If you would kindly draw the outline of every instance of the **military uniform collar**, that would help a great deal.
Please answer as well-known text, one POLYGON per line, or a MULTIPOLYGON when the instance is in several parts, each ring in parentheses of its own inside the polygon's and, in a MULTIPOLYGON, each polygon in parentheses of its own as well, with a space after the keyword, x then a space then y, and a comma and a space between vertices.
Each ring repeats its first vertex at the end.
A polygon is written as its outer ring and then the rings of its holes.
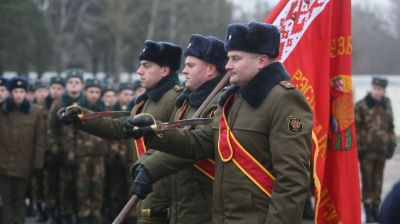
POLYGON ((105 104, 100 99, 98 100, 97 101, 95 105, 90 107, 86 97, 82 97, 78 102, 79 107, 80 106, 91 110, 97 112, 105 111, 105 104))
POLYGON ((72 98, 67 94, 69 93, 64 93, 61 98, 62 104, 64 106, 69 106, 76 102, 80 101, 83 97, 83 93, 79 93, 81 94, 76 98, 72 98))
POLYGON ((218 74, 217 76, 212 79, 209 80, 203 84, 195 91, 191 91, 187 89, 177 98, 176 103, 177 108, 180 108, 183 104, 186 99, 190 100, 189 101, 190 106, 195 108, 199 108, 202 103, 207 97, 218 83, 224 75, 218 74))
POLYGON ((152 101, 156 102, 169 90, 174 86, 179 84, 179 80, 178 75, 177 73, 172 73, 161 79, 159 83, 153 88, 148 90, 137 98, 134 103, 137 104, 144 100, 150 99, 152 101))
POLYGON ((224 92, 218 102, 222 106, 231 94, 238 91, 247 103, 251 106, 255 108, 261 105, 261 104, 273 88, 282 81, 290 80, 290 76, 280 62, 274 62, 262 69, 259 73, 255 75, 253 79, 248 82, 245 86, 239 87, 233 85, 224 92))
POLYGON ((10 112, 15 109, 16 109, 25 114, 29 114, 31 107, 31 103, 26 99, 24 99, 24 100, 18 108, 17 106, 13 100, 9 96, 4 102, 2 106, 5 111, 10 112))
POLYGON ((381 97, 383 98, 379 101, 376 101, 376 100, 372 98, 371 93, 368 93, 366 97, 365 98, 366 103, 369 108, 371 108, 375 106, 375 105, 379 106, 383 106, 381 107, 386 110, 387 106, 387 102, 386 97, 381 97))
POLYGON ((50 109, 51 106, 53 102, 53 100, 50 95, 50 93, 45 99, 45 105, 46 109, 50 109))

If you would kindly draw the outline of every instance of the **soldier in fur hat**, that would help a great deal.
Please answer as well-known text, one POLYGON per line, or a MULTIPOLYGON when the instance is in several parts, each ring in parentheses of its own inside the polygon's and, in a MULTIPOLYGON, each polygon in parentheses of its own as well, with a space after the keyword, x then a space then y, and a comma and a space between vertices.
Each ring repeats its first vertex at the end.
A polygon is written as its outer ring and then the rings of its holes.
MULTIPOLYGON (((281 63, 274 60, 279 55, 280 36, 279 31, 274 25, 255 22, 245 24, 232 24, 228 26, 225 48, 229 59, 225 67, 230 78, 231 85, 221 96, 218 102, 219 106, 211 124, 192 130, 181 129, 173 130, 156 135, 157 130, 147 126, 158 123, 148 115, 144 115, 129 119, 126 123, 127 134, 135 138, 144 136, 148 147, 153 148, 186 158, 197 159, 211 158, 215 160, 215 178, 213 188, 213 223, 301 223, 304 204, 308 195, 310 179, 309 167, 313 119, 312 112, 303 94, 289 81, 290 77, 281 63)), ((146 172, 136 176, 137 183, 143 190, 150 186, 146 180, 146 172)))
POLYGON ((14 223, 21 224, 25 223, 25 197, 30 177, 43 167, 43 162, 45 143, 45 126, 43 116, 43 112, 37 105, 33 104, 26 99, 29 83, 26 79, 19 77, 14 77, 9 81, 7 86, 11 96, 5 100, 0 111, 0 137, 1 141, 0 148, 0 197, 3 200, 2 223, 14 223))
MULTIPOLYGON (((131 114, 134 115, 141 113, 151 113, 158 119, 164 121, 169 121, 175 108, 175 100, 177 96, 183 89, 179 84, 179 80, 177 72, 180 68, 182 51, 180 47, 172 43, 166 42, 157 42, 149 40, 145 41, 143 50, 139 53, 140 65, 137 71, 140 77, 141 85, 146 88, 146 92, 136 98, 131 114)), ((123 117, 116 119, 112 119, 104 118, 100 119, 88 120, 82 123, 77 115, 82 108, 77 107, 67 109, 63 107, 59 112, 59 120, 65 125, 75 123, 75 126, 88 132, 107 139, 129 139, 130 137, 123 130, 124 121, 129 117, 123 117)), ((139 196, 142 200, 137 209, 138 223, 169 223, 170 191, 170 184, 169 180, 165 179, 154 184, 153 188, 153 192, 146 197, 139 196)), ((144 147, 143 142, 135 140, 133 146, 135 149, 135 159, 142 156, 145 152, 152 149, 144 147)))

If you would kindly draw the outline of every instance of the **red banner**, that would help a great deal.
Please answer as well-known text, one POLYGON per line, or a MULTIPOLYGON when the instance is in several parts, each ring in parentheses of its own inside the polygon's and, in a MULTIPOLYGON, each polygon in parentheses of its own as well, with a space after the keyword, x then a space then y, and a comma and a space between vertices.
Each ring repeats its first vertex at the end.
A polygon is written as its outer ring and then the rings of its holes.
POLYGON ((292 75, 291 80, 304 94, 313 109, 315 120, 313 131, 313 173, 315 184, 315 202, 316 208, 315 223, 361 223, 361 209, 359 175, 355 133, 351 70, 352 39, 351 32, 351 0, 281 0, 264 21, 278 26, 281 32, 281 50, 279 60, 283 62, 288 71, 292 75))

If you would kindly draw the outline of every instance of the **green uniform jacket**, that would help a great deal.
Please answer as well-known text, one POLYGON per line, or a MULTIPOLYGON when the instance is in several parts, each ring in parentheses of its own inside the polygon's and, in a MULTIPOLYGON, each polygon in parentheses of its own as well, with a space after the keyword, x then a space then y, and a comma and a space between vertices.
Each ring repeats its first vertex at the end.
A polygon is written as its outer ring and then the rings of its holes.
MULTIPOLYGON (((136 110, 138 105, 140 105, 142 101, 145 101, 143 108, 140 112, 145 113, 150 113, 158 120, 165 122, 169 121, 175 108, 175 100, 179 93, 183 88, 177 85, 179 82, 177 74, 170 74, 164 78, 152 89, 140 96, 136 100, 136 104, 132 110, 132 116, 136 110)), ((111 119, 107 118, 88 120, 83 123, 78 125, 79 128, 97 136, 107 139, 124 139, 129 138, 123 131, 122 127, 124 122, 128 117, 122 117, 117 119, 111 119)), ((165 179, 166 180, 160 181, 153 185, 153 192, 146 197, 137 207, 139 212, 138 217, 141 217, 141 209, 150 209, 157 212, 164 211, 170 207, 170 184, 169 180, 165 179)), ((146 218, 139 218, 139 223, 168 223, 168 219, 146 218)), ((136 153, 134 153, 135 158, 132 160, 137 161, 136 153)))
POLYGON ((290 78, 280 62, 276 62, 263 69, 246 85, 240 88, 234 86, 228 89, 220 99, 220 106, 224 103, 228 95, 234 94, 234 98, 227 116, 228 123, 233 133, 237 139, 258 162, 271 172, 276 179, 271 198, 261 191, 232 161, 222 162, 218 152, 218 131, 220 114, 221 110, 217 110, 213 124, 192 131, 180 130, 165 132, 162 137, 150 137, 146 140, 151 147, 175 154, 182 157, 199 159, 208 157, 215 158, 215 164, 216 172, 213 193, 213 223, 218 224, 228 223, 232 224, 265 223, 273 224, 284 223, 301 223, 304 204, 308 195, 309 183, 309 171, 311 140, 311 134, 313 122, 312 113, 310 108, 301 92, 288 82, 281 82, 290 78), (289 124, 292 117, 300 118, 301 125, 299 129, 295 129, 289 124))
POLYGON ((43 165, 45 144, 45 123, 43 117, 43 111, 36 105, 25 100, 18 109, 9 97, 2 105, 0 109, 0 137, 1 141, 0 148, 0 175, 5 175, 15 177, 26 178, 30 177, 33 169, 41 169, 43 165))
MULTIPOLYGON (((158 151, 157 150, 139 163, 143 164, 150 173, 154 181, 178 171, 180 171, 170 177, 172 186, 171 199, 172 197, 171 208, 171 224, 187 224, 185 223, 199 224, 212 223, 212 190, 213 180, 194 167, 195 160, 190 160, 177 157, 158 151)), ((187 90, 177 98, 177 110, 172 120, 178 120, 182 108, 187 99, 189 103, 181 119, 191 118, 202 103, 222 77, 222 74, 206 82, 196 91, 192 92, 187 90)), ((217 106, 217 100, 221 94, 217 94, 206 107, 200 116, 204 118, 209 117, 213 117, 217 106)))

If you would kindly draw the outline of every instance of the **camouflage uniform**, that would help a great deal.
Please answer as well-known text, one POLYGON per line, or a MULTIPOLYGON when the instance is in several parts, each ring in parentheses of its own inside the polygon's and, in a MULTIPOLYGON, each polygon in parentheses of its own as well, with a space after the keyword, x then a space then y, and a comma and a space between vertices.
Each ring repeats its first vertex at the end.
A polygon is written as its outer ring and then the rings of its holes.
POLYGON ((362 196, 366 207, 366 211, 371 203, 375 208, 377 210, 379 206, 382 186, 383 172, 387 153, 390 148, 395 146, 395 140, 393 118, 392 107, 389 99, 385 97, 379 102, 375 101, 369 93, 367 96, 356 104, 355 111, 359 157, 362 180, 362 196))
MULTIPOLYGON (((44 176, 44 196, 45 202, 48 208, 53 209, 57 209, 59 205, 59 199, 58 195, 59 189, 59 178, 60 160, 59 155, 51 149, 52 138, 47 138, 47 145, 45 153, 44 176)), ((47 115, 49 115, 51 106, 54 101, 49 95, 45 102, 45 108, 47 112, 47 115)), ((51 136, 50 130, 47 128, 47 136, 51 136)), ((48 116, 45 117, 48 119, 48 116)))
MULTIPOLYGON (((76 131, 76 139, 77 145, 74 151, 73 151, 67 156, 75 159, 77 164, 76 184, 77 192, 77 204, 78 212, 77 214, 78 220, 91 220, 98 224, 101 217, 101 211, 103 200, 104 181, 105 177, 104 160, 104 156, 107 146, 106 141, 101 138, 92 135, 82 131, 76 131)), ((85 97, 78 102, 79 106, 89 109, 96 112, 100 111, 104 111, 105 108, 103 102, 99 100, 94 106, 89 106, 85 97)))
MULTIPOLYGON (((43 183, 44 187, 43 192, 44 196, 44 200, 47 207, 47 210, 51 220, 56 220, 59 214, 59 193, 60 189, 59 184, 60 156, 60 154, 52 150, 52 138, 47 138, 45 156, 44 168, 43 172, 44 174, 43 183)), ((48 119, 52 105, 57 99, 52 97, 49 93, 44 102, 44 107, 46 111, 46 119, 48 119)), ((60 77, 52 77, 50 80, 50 88, 54 85, 60 85, 65 87, 65 80, 60 77)), ((47 128, 47 136, 51 136, 50 128, 47 128)))
POLYGON ((57 119, 56 113, 60 108, 69 106, 79 101, 83 96, 81 95, 75 99, 71 98, 66 92, 60 99, 54 102, 51 108, 49 116, 49 134, 50 148, 53 154, 59 160, 57 164, 59 167, 59 188, 60 211, 62 216, 72 216, 77 211, 76 190, 75 183, 77 171, 77 162, 74 153, 78 143, 77 138, 78 129, 73 126, 63 126, 57 119))
POLYGON ((356 104, 356 114, 358 146, 362 176, 363 186, 363 202, 374 202, 379 203, 380 201, 383 173, 386 157, 386 153, 390 146, 395 145, 395 140, 392 109, 389 98, 383 98, 381 102, 375 104, 367 103, 372 101, 371 95, 366 95, 368 96, 356 104))

